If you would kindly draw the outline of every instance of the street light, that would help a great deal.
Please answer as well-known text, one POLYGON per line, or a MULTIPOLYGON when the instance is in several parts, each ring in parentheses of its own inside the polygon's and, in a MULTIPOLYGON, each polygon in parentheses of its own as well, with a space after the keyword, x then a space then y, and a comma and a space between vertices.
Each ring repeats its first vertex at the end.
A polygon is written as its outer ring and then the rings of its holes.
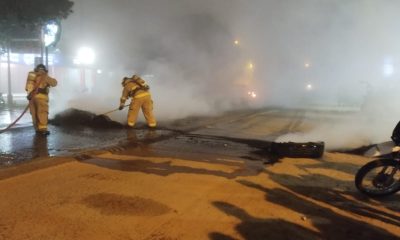
POLYGON ((254 91, 248 91, 248 95, 252 98, 256 98, 257 96, 256 92, 254 91))
POLYGON ((383 74, 385 77, 389 77, 393 75, 394 71, 394 68, 392 64, 386 63, 385 65, 384 63, 383 70, 383 74))
POLYGON ((249 62, 251 63, 248 63, 248 68, 251 70, 255 69, 254 68, 254 67, 253 63, 249 62))
POLYGON ((47 68, 48 66, 48 48, 56 45, 60 38, 61 32, 61 25, 59 21, 55 20, 50 20, 44 25, 42 30, 43 32, 43 42, 45 47, 46 63, 47 68))
POLYGON ((52 21, 47 22, 44 27, 44 41, 45 47, 49 47, 56 44, 59 39, 61 31, 61 26, 59 22, 55 21, 52 20, 52 21))
POLYGON ((88 47, 80 47, 82 48, 78 49, 77 56, 74 60, 74 64, 79 65, 89 65, 94 63, 95 58, 95 54, 94 50, 88 47))
POLYGON ((77 55, 75 59, 73 59, 73 63, 81 66, 81 83, 83 91, 84 92, 88 90, 86 85, 85 74, 85 70, 86 72, 85 66, 93 64, 95 60, 95 53, 93 49, 88 47, 82 47, 78 49, 77 55))

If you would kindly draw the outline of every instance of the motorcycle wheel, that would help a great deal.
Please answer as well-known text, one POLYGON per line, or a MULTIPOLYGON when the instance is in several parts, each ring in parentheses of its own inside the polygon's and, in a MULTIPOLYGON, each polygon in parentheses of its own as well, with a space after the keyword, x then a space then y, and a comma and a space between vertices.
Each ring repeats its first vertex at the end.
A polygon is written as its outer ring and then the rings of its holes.
POLYGON ((390 195, 395 193, 400 190, 400 162, 393 159, 377 159, 379 160, 372 161, 368 163, 359 169, 355 177, 355 184, 358 190, 364 194, 373 197, 378 197, 390 195))

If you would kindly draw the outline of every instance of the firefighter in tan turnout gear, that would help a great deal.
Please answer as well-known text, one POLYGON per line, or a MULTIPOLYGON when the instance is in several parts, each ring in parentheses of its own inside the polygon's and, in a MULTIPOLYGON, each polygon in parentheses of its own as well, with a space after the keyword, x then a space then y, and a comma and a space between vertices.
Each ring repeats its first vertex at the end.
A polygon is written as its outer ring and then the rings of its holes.
POLYGON ((134 127, 137 119, 139 110, 142 109, 145 118, 148 126, 152 128, 156 127, 156 120, 153 113, 153 103, 149 89, 149 87, 143 79, 137 75, 133 75, 131 78, 125 77, 122 82, 123 90, 122 95, 120 99, 120 105, 119 110, 123 109, 126 101, 128 98, 132 98, 129 108, 127 123, 129 127, 134 127))
POLYGON ((29 72, 27 79, 26 85, 27 97, 29 101, 30 111, 32 118, 33 125, 35 129, 38 134, 46 135, 50 134, 47 128, 48 120, 49 104, 48 106, 49 98, 48 96, 50 87, 55 87, 57 84, 57 80, 47 75, 48 71, 45 65, 40 64, 35 67, 34 71, 29 72))

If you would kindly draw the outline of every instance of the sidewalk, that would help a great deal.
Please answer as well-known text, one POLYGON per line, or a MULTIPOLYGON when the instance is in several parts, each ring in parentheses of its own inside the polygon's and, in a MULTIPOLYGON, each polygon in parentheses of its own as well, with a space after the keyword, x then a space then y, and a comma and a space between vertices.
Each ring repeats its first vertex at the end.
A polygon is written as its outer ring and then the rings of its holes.
MULTIPOLYGON (((133 146, 127 145, 104 151, 86 152, 75 158, 56 158, 57 164, 49 164, 52 158, 34 164, 42 163, 45 167, 4 178, 0 182, 0 213, 0 240, 33 239, 85 240, 172 239, 209 239, 213 240, 230 239, 272 239, 276 240, 291 239, 397 239, 400 234, 399 194, 378 201, 365 198, 354 188, 354 173, 370 158, 347 154, 326 152, 321 159, 297 159, 285 158, 272 165, 264 164, 259 149, 243 142, 212 138, 210 134, 189 134, 163 138, 151 143, 140 142, 133 146)), ((284 119, 281 115, 262 114, 251 117, 252 123, 275 124, 267 134, 274 135, 292 119, 284 119)), ((225 130, 227 135, 247 136, 243 115, 226 117, 232 122, 225 130)), ((216 124, 209 123, 205 129, 210 133, 216 124)), ((220 123, 218 131, 223 131, 220 123)))

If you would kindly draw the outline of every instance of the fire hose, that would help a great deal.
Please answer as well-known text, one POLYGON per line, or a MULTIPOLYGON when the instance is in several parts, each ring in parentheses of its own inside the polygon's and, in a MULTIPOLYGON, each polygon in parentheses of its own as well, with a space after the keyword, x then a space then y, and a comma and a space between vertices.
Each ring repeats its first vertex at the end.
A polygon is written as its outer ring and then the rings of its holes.
MULTIPOLYGON (((28 104, 18 118, 10 124, 5 128, 0 130, 0 134, 5 132, 15 125, 22 117, 27 111, 30 105, 31 99, 37 94, 37 90, 40 83, 40 80, 35 86, 34 90, 31 92, 32 94, 29 99, 30 99, 28 104)), ((100 115, 106 115, 116 111, 120 109, 118 108, 117 108, 102 114, 100 115)), ((128 104, 123 107, 125 107, 129 106, 129 104, 128 104)))
POLYGON ((6 132, 8 130, 18 122, 26 112, 28 109, 30 105, 30 102, 25 108, 18 118, 10 124, 5 128, 1 130, 0 129, 0 134, 6 132))
MULTIPOLYGON (((0 134, 5 132, 15 125, 22 117, 27 111, 29 109, 30 103, 25 107, 25 108, 18 118, 15 120, 5 128, 1 130, 0 129, 0 134)), ((119 110, 119 108, 115 109, 114 109, 105 113, 99 115, 106 115, 119 110)), ((128 104, 123 107, 125 107, 129 106, 129 104, 128 104)))
POLYGON ((38 92, 38 88, 41 82, 42 81, 38 81, 35 85, 33 91, 28 95, 29 97, 29 102, 28 104, 18 118, 10 124, 5 128, 1 130, 0 129, 0 134, 4 133, 17 123, 27 111, 29 107, 32 100, 38 92))

